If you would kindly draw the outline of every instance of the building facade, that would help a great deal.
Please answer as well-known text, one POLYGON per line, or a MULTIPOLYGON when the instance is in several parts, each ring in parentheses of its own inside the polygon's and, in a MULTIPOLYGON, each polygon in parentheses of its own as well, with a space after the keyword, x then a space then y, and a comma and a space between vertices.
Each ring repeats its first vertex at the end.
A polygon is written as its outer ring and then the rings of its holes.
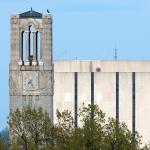
POLYGON ((71 111, 75 121, 76 126, 81 125, 77 115, 81 106, 89 104, 97 104, 106 114, 106 116, 110 116, 115 118, 119 121, 127 123, 129 129, 133 132, 138 131, 143 137, 144 142, 148 142, 150 139, 150 130, 149 126, 150 120, 150 61, 102 61, 98 60, 90 61, 77 60, 67 61, 53 61, 52 48, 52 17, 48 14, 41 14, 32 10, 18 15, 11 15, 11 58, 9 72, 10 70, 10 110, 12 111, 18 108, 22 109, 23 106, 32 105, 30 106, 41 107, 49 113, 51 118, 55 122, 57 122, 56 115, 56 110, 62 111, 66 109, 71 111))
POLYGON ((72 112, 76 124, 80 125, 79 117, 78 119, 77 115, 79 110, 83 105, 92 104, 97 104, 103 112, 105 112, 107 117, 111 116, 115 118, 121 122, 125 122, 130 130, 133 132, 138 131, 143 137, 143 142, 148 142, 150 139, 150 130, 149 126, 150 120, 150 61, 99 61, 101 60, 93 61, 73 60, 71 61, 55 61, 54 64, 54 118, 54 122, 56 122, 56 114, 55 112, 57 108, 61 111, 68 109, 72 112))
POLYGON ((11 57, 9 69, 9 82, 10 104, 10 112, 17 108, 22 109, 23 107, 28 105, 37 107, 40 106, 49 113, 51 119, 53 120, 53 74, 52 51, 52 17, 48 14, 43 14, 36 12, 31 9, 30 11, 17 15, 12 15, 11 18, 11 57))

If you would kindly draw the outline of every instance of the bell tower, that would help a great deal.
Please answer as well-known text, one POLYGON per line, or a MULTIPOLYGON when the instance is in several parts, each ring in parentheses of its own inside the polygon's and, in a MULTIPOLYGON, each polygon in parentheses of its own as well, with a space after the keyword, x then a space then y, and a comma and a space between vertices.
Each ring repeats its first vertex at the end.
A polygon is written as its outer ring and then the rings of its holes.
POLYGON ((9 84, 10 106, 10 111, 14 111, 18 108, 21 109, 25 106, 29 105, 32 107, 41 107, 49 113, 51 119, 53 120, 53 73, 52 39, 52 18, 50 14, 42 14, 31 9, 30 11, 23 13, 11 16, 11 56, 9 70, 9 84))

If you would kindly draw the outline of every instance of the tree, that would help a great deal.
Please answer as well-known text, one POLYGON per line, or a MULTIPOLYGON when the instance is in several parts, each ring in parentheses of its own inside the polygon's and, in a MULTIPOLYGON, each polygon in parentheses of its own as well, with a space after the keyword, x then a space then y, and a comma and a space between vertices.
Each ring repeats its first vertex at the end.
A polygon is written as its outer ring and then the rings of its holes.
POLYGON ((83 149, 90 150, 99 150, 104 148, 104 139, 105 135, 104 131, 105 119, 105 114, 101 111, 97 105, 88 105, 86 108, 84 105, 82 109, 80 109, 79 116, 80 120, 82 124, 82 129, 81 127, 82 133, 82 138, 83 136, 82 143, 83 149))
POLYGON ((113 118, 108 118, 108 122, 105 125, 105 144, 106 142, 105 147, 105 149, 108 150, 114 150, 114 149, 118 150, 122 149, 120 150, 138 150, 140 148, 141 142, 141 137, 137 134, 139 133, 135 133, 135 141, 133 144, 133 135, 129 129, 127 127, 125 123, 123 123, 115 122, 117 121, 113 118))
POLYGON ((0 135, 0 150, 5 150, 5 146, 2 138, 2 135, 0 135))
POLYGON ((140 150, 150 150, 150 142, 149 144, 145 144, 145 146, 140 150))
POLYGON ((9 124, 11 136, 11 145, 15 147, 17 149, 21 147, 26 150, 30 149, 35 150, 33 149, 38 150, 42 145, 42 147, 46 146, 48 147, 52 145, 53 141, 52 136, 53 138, 53 126, 51 121, 47 112, 42 110, 42 108, 32 108, 28 106, 29 107, 24 107, 22 111, 21 112, 18 108, 15 112, 12 112, 10 113, 9 122, 8 121, 9 124))
POLYGON ((55 124, 56 132, 56 149, 61 149, 59 150, 63 149, 68 150, 71 148, 69 146, 71 138, 72 137, 74 133, 74 129, 73 118, 71 115, 71 114, 72 113, 67 110, 63 112, 62 113, 57 110, 57 117, 58 121, 56 125, 55 124))
POLYGON ((6 128, 0 132, 0 150, 2 149, 3 150, 3 149, 8 150, 9 142, 9 137, 8 128, 6 128))
POLYGON ((125 123, 118 122, 113 118, 106 118, 104 112, 96 105, 83 106, 83 107, 79 112, 78 117, 80 121, 81 125, 77 127, 74 127, 74 122, 73 118, 71 114, 68 110, 61 112, 57 111, 57 117, 58 121, 54 126, 52 123, 47 112, 45 112, 40 108, 32 108, 28 106, 21 111, 17 109, 16 111, 10 114, 9 122, 11 137, 11 142, 13 150, 17 150, 21 149, 26 150, 150 150, 150 145, 146 145, 141 149, 141 138, 138 133, 132 134, 130 130, 127 127, 125 123), (134 142, 133 141, 133 136, 135 137, 134 142))
POLYGON ((71 127, 73 126, 71 115, 71 112, 66 111, 61 113, 59 111, 59 116, 58 116, 60 121, 57 125, 57 128, 61 128, 63 134, 58 134, 61 136, 58 138, 63 139, 65 136, 65 140, 60 143, 61 147, 59 147, 59 150, 65 149, 66 150, 150 150, 150 146, 146 144, 143 148, 139 148, 141 147, 141 137, 136 131, 135 135, 135 139, 133 143, 133 135, 129 129, 127 127, 125 123, 121 123, 117 122, 114 118, 107 118, 105 117, 105 113, 103 113, 97 105, 88 105, 87 107, 83 106, 79 113, 80 122, 83 124, 79 127, 75 128, 71 127), (66 136, 63 135, 68 135, 66 136))

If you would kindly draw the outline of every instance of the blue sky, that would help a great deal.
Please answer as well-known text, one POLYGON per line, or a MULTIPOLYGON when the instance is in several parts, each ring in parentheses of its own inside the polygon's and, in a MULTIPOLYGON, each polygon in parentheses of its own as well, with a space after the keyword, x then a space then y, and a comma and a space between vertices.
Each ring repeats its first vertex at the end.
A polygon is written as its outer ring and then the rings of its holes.
POLYGON ((44 13, 48 8, 52 14, 53 18, 53 45, 54 59, 89 59, 113 59, 114 53, 114 48, 117 47, 118 51, 118 58, 121 60, 150 60, 150 0, 4 0, 0 0, 0 36, 0 53, 1 51, 0 60, 0 92, 1 90, 0 99, 0 130, 6 127, 6 122, 9 110, 8 83, 8 69, 10 53, 10 15, 14 13, 21 13, 27 11, 32 7, 36 11, 44 13))

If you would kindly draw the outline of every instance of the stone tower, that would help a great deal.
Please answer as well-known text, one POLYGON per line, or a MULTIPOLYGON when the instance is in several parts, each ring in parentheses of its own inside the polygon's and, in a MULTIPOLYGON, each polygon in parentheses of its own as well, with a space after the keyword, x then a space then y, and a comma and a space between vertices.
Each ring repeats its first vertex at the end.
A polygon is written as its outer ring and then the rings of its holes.
POLYGON ((30 11, 20 14, 11 16, 11 56, 9 70, 9 82, 10 104, 10 111, 14 111, 17 108, 21 109, 25 106, 29 105, 33 107, 41 107, 49 113, 51 119, 53 120, 53 71, 52 48, 52 19, 50 14, 43 14, 36 12, 31 9, 30 11))

